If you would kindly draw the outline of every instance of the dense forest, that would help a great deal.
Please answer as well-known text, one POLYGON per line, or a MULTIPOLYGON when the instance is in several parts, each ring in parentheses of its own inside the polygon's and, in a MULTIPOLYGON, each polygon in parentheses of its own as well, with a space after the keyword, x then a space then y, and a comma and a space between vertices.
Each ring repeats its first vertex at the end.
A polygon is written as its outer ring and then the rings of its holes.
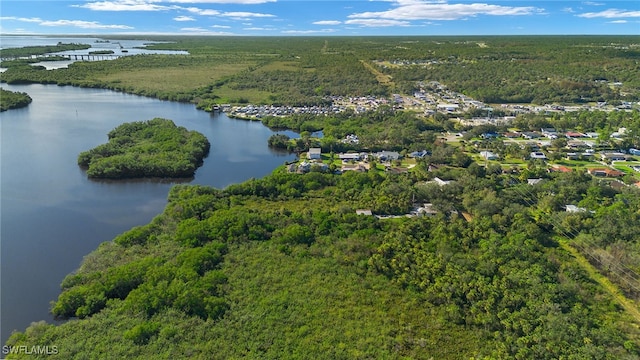
POLYGON ((633 359, 640 356, 640 331, 611 295, 598 286, 559 242, 579 246, 618 239, 618 245, 638 254, 638 224, 638 192, 618 192, 578 174, 557 174, 539 188, 495 174, 478 174, 473 168, 452 168, 448 171, 459 172, 456 183, 443 188, 421 182, 431 176, 427 171, 401 175, 346 173, 340 176, 315 172, 303 175, 280 172, 221 190, 200 186, 176 185, 170 192, 166 209, 148 225, 137 227, 104 244, 84 260, 80 270, 63 280, 63 291, 51 310, 59 318, 75 318, 61 325, 33 324, 26 332, 14 334, 7 344, 14 346, 29 344, 56 345, 62 358, 89 358, 101 352, 122 358, 231 358, 235 357, 280 358, 284 353, 290 358, 404 358, 633 359), (432 202, 440 212, 434 217, 379 219, 373 216, 356 215, 355 209, 368 208, 379 214, 403 214, 410 209, 412 200, 432 202), (579 201, 594 205, 595 214, 564 214, 560 204, 579 201), (466 221, 459 211, 468 212, 473 218, 466 221))
POLYGON ((596 101, 637 101, 640 83, 636 75, 640 69, 637 60, 640 53, 638 36, 531 36, 527 37, 382 37, 281 38, 173 37, 174 42, 150 45, 149 49, 187 50, 190 55, 144 55, 123 57, 111 62, 82 62, 72 64, 69 69, 50 71, 33 67, 19 61, 2 63, 10 69, 0 75, 0 81, 11 83, 52 83, 105 88, 176 101, 192 102, 207 110, 212 104, 239 103, 299 105, 326 104, 328 96, 388 95, 392 93, 411 93, 418 88, 418 82, 439 81, 455 91, 488 103, 582 103, 596 101), (161 74, 164 81, 156 81, 161 74))
POLYGON ((624 95, 625 91, 617 91, 611 87, 611 83, 621 83, 628 90, 637 89, 640 85, 634 75, 639 66, 636 60, 640 54, 636 38, 626 38, 637 43, 604 42, 606 37, 558 37, 518 37, 502 38, 498 41, 479 39, 451 42, 432 42, 432 48, 426 53, 408 52, 404 54, 407 66, 389 65, 385 70, 398 82, 408 85, 413 81, 428 79, 442 82, 452 89, 487 103, 583 103, 593 101, 608 101, 626 98, 630 100, 638 99, 637 93, 624 95), (609 71, 612 61, 618 69, 613 73, 609 71))
MULTIPOLYGON (((219 189, 198 185, 174 185, 168 195, 166 209, 148 224, 126 231, 85 257, 78 270, 63 280, 61 293, 50 309, 61 324, 36 323, 8 339, 9 350, 35 345, 55 347, 57 352, 41 358, 95 358, 102 353, 114 358, 281 359, 640 359, 640 192, 633 169, 617 180, 589 175, 584 167, 552 172, 545 162, 525 158, 532 150, 524 141, 511 144, 481 135, 506 131, 537 131, 543 128, 600 133, 594 148, 613 150, 640 147, 639 111, 579 111, 519 115, 508 125, 467 126, 440 113, 429 117, 383 104, 364 113, 351 110, 325 115, 264 116, 259 120, 268 127, 296 130, 300 137, 273 136, 268 145, 301 153, 319 146, 330 171, 317 167, 302 175, 280 167, 268 176, 219 189), (406 158, 382 165, 371 159, 369 172, 334 172, 337 152, 396 151, 406 158), (479 160, 480 150, 492 150, 515 164, 479 160), (401 172, 390 171, 404 160, 412 163, 401 172), (611 134, 624 127, 624 137, 612 142, 611 134), (410 152, 424 150, 425 156, 407 159, 410 152), (358 135, 359 142, 342 141, 350 134, 358 135), (454 142, 446 131, 463 135, 454 142), (322 138, 310 136, 322 129, 322 138)), ((214 104, 239 103, 286 105, 328 104, 332 97, 387 96, 396 93, 410 94, 422 84, 437 80, 452 89, 487 102, 570 102, 638 100, 638 36, 629 37, 253 38, 163 38, 174 42, 149 46, 158 49, 188 50, 190 55, 130 56, 111 61, 73 63, 69 69, 45 71, 14 60, 0 79, 9 82, 39 82, 106 88, 196 104, 206 110, 214 104)), ((159 164, 194 171, 209 149, 207 140, 162 118, 122 125, 109 133, 109 143, 79 155, 78 163, 93 173, 114 177, 145 176, 159 164), (187 154, 167 155, 183 149, 187 154)), ((543 147, 559 159, 568 152, 566 139, 556 139, 543 147)), ((8 358, 39 358, 19 351, 8 358)))
POLYGON ((14 92, 6 90, 0 88, 0 111, 5 111, 10 109, 14 109, 28 106, 32 101, 31 97, 27 93, 19 92, 14 92))
POLYGON ((109 142, 98 146, 93 149, 81 153, 78 158, 78 165, 87 168, 87 177, 115 179, 153 177, 176 178, 192 177, 209 151, 210 145, 206 137, 198 132, 190 131, 183 127, 178 127, 170 120, 158 118, 151 120, 125 123, 112 130, 108 135, 109 142))

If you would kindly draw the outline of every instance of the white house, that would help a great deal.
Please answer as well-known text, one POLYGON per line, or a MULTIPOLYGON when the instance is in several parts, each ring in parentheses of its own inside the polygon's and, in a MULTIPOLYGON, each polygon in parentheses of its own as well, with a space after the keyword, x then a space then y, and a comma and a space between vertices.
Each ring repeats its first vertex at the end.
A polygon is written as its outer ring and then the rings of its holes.
POLYGON ((381 161, 386 161, 397 160, 401 157, 399 153, 394 151, 381 151, 375 154, 375 156, 381 161))
POLYGON ((442 186, 447 185, 452 183, 452 181, 450 180, 443 180, 438 177, 435 177, 433 181, 440 186, 442 186))
POLYGON ((489 160, 495 160, 499 157, 496 154, 490 151, 481 151, 480 154, 484 159, 489 160))
POLYGON ((533 152, 530 154, 530 158, 533 159, 540 159, 544 160, 547 159, 545 154, 541 152, 533 152))
POLYGON ((416 214, 419 216, 427 216, 432 217, 430 216, 435 216, 439 213, 438 212, 433 206, 433 204, 429 203, 425 203, 422 207, 418 207, 416 210, 416 214))
POLYGON ((585 212, 586 210, 585 208, 579 207, 575 205, 567 205, 565 206, 566 212, 585 212))
POLYGON ((538 184, 542 182, 544 180, 541 178, 528 178, 527 181, 528 185, 533 185, 531 186, 538 184))
POLYGON ((605 153, 601 153, 601 160, 618 161, 624 161, 627 159, 625 154, 620 152, 603 152, 605 153))
POLYGON ((338 155, 339 159, 343 161, 344 162, 360 160, 364 157, 363 156, 361 153, 341 153, 339 154, 338 155))
POLYGON ((311 160, 317 159, 321 159, 321 148, 310 148, 308 152, 308 154, 307 158, 311 160))

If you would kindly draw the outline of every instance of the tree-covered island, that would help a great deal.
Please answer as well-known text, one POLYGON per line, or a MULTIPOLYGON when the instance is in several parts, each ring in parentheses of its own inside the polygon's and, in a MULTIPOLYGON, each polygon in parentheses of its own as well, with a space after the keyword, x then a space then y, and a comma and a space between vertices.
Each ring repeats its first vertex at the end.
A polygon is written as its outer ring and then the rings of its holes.
POLYGON ((32 102, 32 98, 28 94, 21 92, 14 92, 6 90, 0 88, 0 111, 5 111, 10 109, 14 109, 28 106, 32 102))
POLYGON ((7 58, 30 57, 36 55, 41 55, 65 51, 79 50, 83 50, 91 48, 91 46, 87 44, 83 44, 65 43, 60 42, 55 45, 33 46, 24 47, 16 48, 12 48, 0 49, 0 58, 7 58))
POLYGON ((109 142, 98 146, 93 149, 81 153, 78 158, 78 165, 87 168, 87 175, 91 178, 102 178, 115 179, 153 177, 176 178, 192 177, 208 153, 210 145, 205 136, 195 131, 190 131, 183 127, 177 127, 172 120, 156 118, 151 120, 126 123, 117 127, 108 134, 109 142))

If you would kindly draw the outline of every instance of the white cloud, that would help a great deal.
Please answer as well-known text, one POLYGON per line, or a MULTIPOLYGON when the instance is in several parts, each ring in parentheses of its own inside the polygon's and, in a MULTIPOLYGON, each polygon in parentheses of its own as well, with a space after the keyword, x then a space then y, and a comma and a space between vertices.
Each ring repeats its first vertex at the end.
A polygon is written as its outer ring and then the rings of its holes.
POLYGON ((590 1, 586 1, 582 3, 583 5, 592 6, 602 6, 606 5, 603 3, 599 3, 590 1))
POLYGON ((233 33, 225 32, 219 32, 211 31, 207 29, 200 27, 184 27, 186 28, 181 28, 180 31, 186 32, 191 34, 206 35, 234 35, 233 33))
POLYGON ((6 21, 11 20, 15 21, 28 22, 39 23, 43 21, 39 18, 30 18, 16 17, 10 16, 8 17, 0 17, 0 20, 6 21))
POLYGON ((203 9, 195 7, 189 7, 185 8, 179 8, 197 15, 206 16, 217 16, 228 17, 233 18, 239 20, 248 20, 252 18, 264 18, 275 17, 275 15, 270 14, 247 12, 221 12, 217 10, 211 9, 203 9))
POLYGON ((217 28, 226 29, 231 28, 230 26, 222 25, 213 25, 209 27, 213 28, 217 28))
POLYGON ((220 15, 220 11, 215 10, 211 9, 202 9, 194 7, 191 7, 187 8, 182 8, 185 10, 198 15, 205 16, 215 16, 220 15))
POLYGON ((206 29, 201 27, 184 27, 186 28, 181 28, 180 31, 195 32, 205 32, 210 31, 206 29))
POLYGON ((93 21, 73 20, 57 20, 55 21, 43 20, 39 18, 6 17, 0 17, 0 20, 5 21, 9 21, 11 20, 25 22, 36 23, 41 26, 50 26, 48 27, 65 26, 76 27, 86 29, 133 29, 135 28, 125 25, 112 25, 102 24, 98 22, 93 21))
POLYGON ((90 2, 80 5, 71 5, 71 7, 85 8, 96 11, 162 11, 171 9, 171 7, 153 4, 153 1, 135 0, 115 0, 113 1, 90 2))
POLYGON ((178 16, 174 18, 173 19, 173 20, 181 22, 190 21, 194 21, 196 20, 192 17, 188 16, 178 16))
POLYGON ((272 2, 276 2, 276 0, 167 0, 163 2, 174 3, 200 3, 221 4, 262 4, 272 2))
POLYGON ((277 0, 106 0, 104 1, 96 1, 90 2, 80 5, 70 5, 73 7, 85 8, 96 11, 163 11, 177 8, 177 6, 172 6, 160 5, 156 3, 183 4, 187 3, 192 4, 260 4, 274 2, 277 0))
POLYGON ((275 15, 269 14, 260 13, 244 12, 226 12, 219 15, 223 16, 237 18, 258 18, 275 17, 275 15))
POLYGON ((615 9, 610 9, 599 12, 593 12, 585 13, 577 15, 578 17, 589 18, 621 18, 636 17, 640 17, 640 11, 631 11, 615 9))
POLYGON ((352 25, 359 25, 367 27, 379 27, 402 26, 408 26, 411 24, 407 21, 403 21, 386 19, 356 19, 350 20, 345 21, 345 24, 352 25))
POLYGON ((111 25, 101 24, 97 22, 93 21, 73 20, 58 20, 54 21, 43 21, 38 24, 44 26, 53 26, 51 27, 60 26, 67 26, 76 27, 84 29, 132 29, 134 28, 126 25, 111 25))
POLYGON ((573 10, 574 9, 570 7, 566 7, 562 9, 563 12, 572 13, 576 12, 573 10))
POLYGON ((484 3, 460 4, 451 4, 440 2, 435 3, 422 1, 408 0, 398 0, 393 2, 398 6, 388 11, 356 13, 348 16, 349 18, 362 19, 375 19, 408 20, 456 20, 481 15, 504 16, 509 16, 528 15, 542 13, 542 9, 529 6, 525 7, 516 7, 486 4, 484 3))
POLYGON ((243 28, 243 30, 248 31, 272 31, 276 29, 272 28, 256 27, 255 27, 251 27, 247 28, 243 28))
POLYGON ((286 34, 308 34, 327 33, 331 33, 337 31, 334 29, 323 29, 319 30, 287 30, 281 31, 281 33, 286 34))
POLYGON ((312 23, 312 24, 317 25, 338 25, 342 23, 341 21, 331 20, 324 20, 322 21, 317 21, 312 23))
POLYGON ((614 24, 625 24, 629 22, 626 20, 613 20, 615 21, 611 21, 607 23, 614 24))

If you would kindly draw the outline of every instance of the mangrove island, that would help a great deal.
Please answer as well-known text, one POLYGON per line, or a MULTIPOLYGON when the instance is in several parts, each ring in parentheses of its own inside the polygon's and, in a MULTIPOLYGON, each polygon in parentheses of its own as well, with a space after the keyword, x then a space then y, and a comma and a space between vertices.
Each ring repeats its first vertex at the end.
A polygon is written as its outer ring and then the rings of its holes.
POLYGON ((78 158, 78 165, 87 168, 87 175, 91 178, 101 178, 112 179, 158 177, 169 178, 179 178, 192 177, 209 151, 210 144, 204 135, 195 131, 190 131, 183 127, 177 127, 172 120, 156 118, 151 120, 125 123, 117 127, 108 134, 109 142, 98 146, 93 149, 81 153, 78 158))

